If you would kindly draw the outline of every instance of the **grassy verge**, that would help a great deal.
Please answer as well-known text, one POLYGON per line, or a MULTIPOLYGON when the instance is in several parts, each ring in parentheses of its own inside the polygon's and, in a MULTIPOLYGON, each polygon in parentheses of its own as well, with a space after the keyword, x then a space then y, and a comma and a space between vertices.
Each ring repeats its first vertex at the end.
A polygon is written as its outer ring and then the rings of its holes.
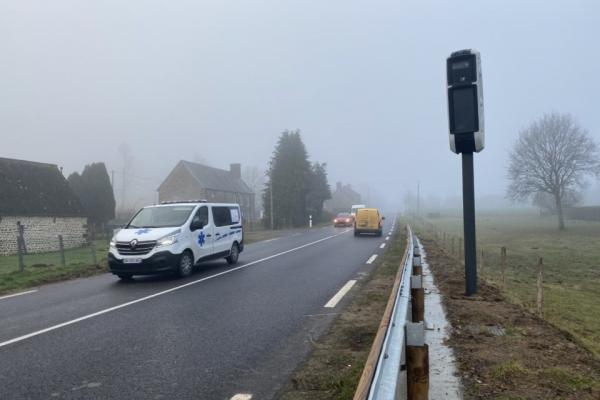
MULTIPOLYGON (((544 265, 544 316, 549 322, 573 335, 577 340, 596 355, 600 356, 600 260, 600 222, 568 221, 566 231, 558 232, 556 218, 525 215, 483 215, 477 217, 477 235, 479 250, 479 262, 481 267, 481 249, 483 249, 483 267, 479 272, 488 282, 498 287, 509 300, 533 312, 536 306, 537 259, 542 256, 544 265), (507 247, 505 285, 502 285, 500 248, 507 247)), ((425 231, 433 236, 439 244, 451 253, 452 238, 456 239, 454 255, 458 253, 459 236, 462 236, 462 220, 458 217, 444 217, 431 220, 425 226, 425 231)))
POLYGON ((452 326, 451 335, 447 342, 455 351, 466 400, 514 400, 521 399, 544 400, 551 399, 574 400, 595 400, 600 398, 600 360, 587 350, 573 341, 573 337, 531 313, 519 305, 509 302, 496 285, 489 285, 483 280, 479 280, 478 295, 468 298, 464 297, 464 266, 427 233, 421 232, 420 237, 425 247, 427 260, 443 299, 448 318, 452 326))
POLYGON ((350 303, 329 328, 327 332, 318 339, 311 354, 296 371, 292 379, 286 386, 280 398, 284 400, 307 400, 352 399, 390 294, 393 283, 405 249, 405 234, 399 234, 391 242, 381 262, 366 281, 362 282, 350 303))
POLYGON ((109 241, 103 240, 94 241, 98 265, 93 265, 91 247, 85 247, 65 250, 65 256, 66 266, 61 266, 60 252, 53 252, 30 254, 24 256, 25 267, 23 272, 19 271, 17 256, 0 256, 0 294, 8 293, 47 283, 70 279, 102 273, 107 271, 106 256, 109 241))
MULTIPOLYGON (((18 291, 43 284, 99 274, 107 272, 107 263, 106 258, 108 246, 108 240, 95 240, 96 258, 99 265, 94 265, 92 257, 91 248, 87 247, 65 250, 66 266, 61 266, 60 252, 50 252, 24 255, 25 268, 23 272, 19 271, 17 256, 0 256, 0 295, 18 291)), ((290 232, 287 230, 278 230, 274 231, 262 229, 245 232, 245 238, 246 244, 277 238, 290 232)))

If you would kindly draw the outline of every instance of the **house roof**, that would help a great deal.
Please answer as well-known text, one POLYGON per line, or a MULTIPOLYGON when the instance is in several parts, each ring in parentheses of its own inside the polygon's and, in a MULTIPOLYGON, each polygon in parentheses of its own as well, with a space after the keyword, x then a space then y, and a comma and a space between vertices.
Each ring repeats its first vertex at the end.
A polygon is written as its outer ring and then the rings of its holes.
POLYGON ((0 158, 0 215, 23 216, 48 216, 52 217, 63 216, 84 216, 83 210, 80 201, 69 186, 67 181, 56 165, 36 162, 4 158, 0 158))
POLYGON ((199 183, 202 188, 219 191, 238 193, 253 194, 252 189, 241 179, 233 175, 230 171, 219 169, 183 160, 178 164, 189 171, 193 178, 199 183))

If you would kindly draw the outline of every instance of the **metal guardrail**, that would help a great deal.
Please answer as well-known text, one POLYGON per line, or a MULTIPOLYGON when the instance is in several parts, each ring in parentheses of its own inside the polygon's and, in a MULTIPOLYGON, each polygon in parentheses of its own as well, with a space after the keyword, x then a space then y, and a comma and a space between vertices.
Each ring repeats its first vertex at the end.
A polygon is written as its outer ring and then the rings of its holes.
POLYGON ((413 236, 411 228, 407 225, 407 243, 400 270, 397 275, 393 290, 381 323, 355 395, 353 400, 387 400, 396 399, 404 396, 399 392, 403 386, 400 383, 400 376, 401 368, 405 361, 405 328, 410 314, 408 309, 411 291, 411 278, 413 267, 413 261, 414 249, 417 242, 413 236), (391 313, 389 310, 392 304, 391 313))

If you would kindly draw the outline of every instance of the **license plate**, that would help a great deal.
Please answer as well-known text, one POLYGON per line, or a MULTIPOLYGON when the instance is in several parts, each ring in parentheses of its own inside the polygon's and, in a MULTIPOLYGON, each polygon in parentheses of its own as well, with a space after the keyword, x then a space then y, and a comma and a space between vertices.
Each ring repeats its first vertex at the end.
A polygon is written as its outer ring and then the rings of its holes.
POLYGON ((140 258, 125 258, 123 262, 126 264, 138 264, 142 262, 142 259, 140 258))

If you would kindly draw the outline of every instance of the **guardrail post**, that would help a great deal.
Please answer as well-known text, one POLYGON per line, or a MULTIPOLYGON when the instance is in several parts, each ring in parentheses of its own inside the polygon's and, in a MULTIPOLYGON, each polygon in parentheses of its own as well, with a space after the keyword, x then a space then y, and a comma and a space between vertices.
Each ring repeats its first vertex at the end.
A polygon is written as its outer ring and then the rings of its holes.
POLYGON ((60 256, 61 264, 62 267, 65 267, 66 265, 65 255, 64 248, 63 236, 62 235, 58 235, 59 245, 60 256))
POLYGON ((422 274, 422 270, 421 257, 416 255, 414 255, 413 258, 413 266, 412 275, 417 275, 421 276, 422 274))
POLYGON ((420 322, 424 321, 424 290, 422 284, 422 275, 412 275, 411 278, 411 300, 412 322, 420 322))
POLYGON ((407 400, 428 400, 429 392, 429 370, 428 347, 425 343, 424 322, 414 323, 408 322, 406 328, 406 359, 407 381, 407 400))

